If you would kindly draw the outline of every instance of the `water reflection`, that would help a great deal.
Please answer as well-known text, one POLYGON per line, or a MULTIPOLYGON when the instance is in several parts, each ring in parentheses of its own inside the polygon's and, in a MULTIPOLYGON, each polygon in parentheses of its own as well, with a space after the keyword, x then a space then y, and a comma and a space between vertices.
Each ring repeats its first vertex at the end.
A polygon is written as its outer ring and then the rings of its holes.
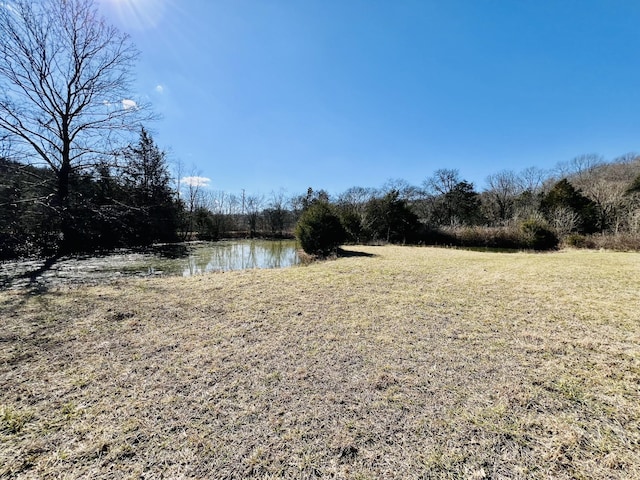
POLYGON ((43 260, 0 262, 0 289, 31 285, 44 286, 80 283, 85 284, 97 284, 125 276, 173 275, 190 276, 207 272, 259 268, 280 268, 300 264, 295 241, 237 240, 239 241, 210 242, 167 245, 159 245, 145 251, 122 250, 105 255, 73 257, 62 258, 49 265, 43 260))
MULTIPOLYGON (((207 272, 237 270, 259 268, 281 268, 299 264, 295 241, 269 241, 247 240, 245 241, 230 241, 196 244, 191 248, 187 258, 183 259, 182 276, 189 276, 207 272)), ((169 274, 178 272, 165 272, 169 274)))

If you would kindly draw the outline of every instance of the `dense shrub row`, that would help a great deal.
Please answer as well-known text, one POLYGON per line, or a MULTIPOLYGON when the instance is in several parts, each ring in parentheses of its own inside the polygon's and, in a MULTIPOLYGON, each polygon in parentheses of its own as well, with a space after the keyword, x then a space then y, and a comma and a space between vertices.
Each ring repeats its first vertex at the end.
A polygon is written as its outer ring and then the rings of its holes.
POLYGON ((573 234, 564 238, 562 244, 567 247, 590 249, 602 249, 620 251, 640 251, 640 236, 636 234, 624 233, 619 233, 615 234, 599 234, 585 235, 573 234))
MULTIPOLYGON (((399 217, 389 217, 387 222, 381 221, 378 229, 369 229, 366 236, 362 235, 356 240, 370 243, 404 243, 497 249, 516 249, 549 250, 556 248, 559 243, 558 237, 545 222, 533 219, 522 222, 518 226, 500 227, 487 227, 475 226, 428 229, 416 220, 411 225, 412 230, 404 229, 401 242, 397 242, 399 237, 390 235, 389 222, 399 217)), ((312 255, 325 256, 336 252, 338 246, 348 238, 347 230, 335 212, 336 208, 326 202, 317 202, 303 212, 296 227, 296 236, 305 252, 312 255)), ((351 243, 357 239, 351 238, 351 243)))
POLYGON ((382 191, 353 187, 337 197, 332 203, 346 233, 346 241, 354 243, 399 243, 432 244, 472 247, 547 250, 562 245, 583 248, 611 248, 621 250, 638 249, 640 242, 640 156, 629 155, 609 163, 594 155, 577 157, 567 164, 557 166, 561 175, 551 174, 545 178, 543 172, 534 168, 527 169, 518 175, 507 170, 487 177, 488 189, 476 193, 473 184, 460 178, 456 170, 440 169, 419 188, 400 180, 393 181, 382 191))

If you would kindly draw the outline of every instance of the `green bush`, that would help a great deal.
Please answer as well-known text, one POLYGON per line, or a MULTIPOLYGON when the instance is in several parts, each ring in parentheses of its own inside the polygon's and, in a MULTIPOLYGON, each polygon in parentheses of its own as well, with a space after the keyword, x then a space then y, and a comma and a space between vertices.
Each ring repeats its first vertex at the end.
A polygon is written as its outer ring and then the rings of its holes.
POLYGON ((539 220, 531 219, 523 222, 520 226, 520 233, 521 233, 524 246, 536 250, 550 250, 556 248, 559 242, 559 240, 555 233, 545 224, 539 220))
POLYGON ((364 231, 365 235, 370 241, 392 243, 412 243, 417 238, 420 226, 417 216, 411 211, 406 200, 400 198, 400 193, 396 190, 392 190, 380 198, 373 198, 368 202, 365 210, 364 231))
POLYGON ((340 220, 328 203, 322 201, 318 201, 310 205, 301 215, 296 226, 295 231, 296 236, 302 248, 307 254, 325 257, 336 252, 338 246, 344 242, 345 238, 345 232, 340 220))

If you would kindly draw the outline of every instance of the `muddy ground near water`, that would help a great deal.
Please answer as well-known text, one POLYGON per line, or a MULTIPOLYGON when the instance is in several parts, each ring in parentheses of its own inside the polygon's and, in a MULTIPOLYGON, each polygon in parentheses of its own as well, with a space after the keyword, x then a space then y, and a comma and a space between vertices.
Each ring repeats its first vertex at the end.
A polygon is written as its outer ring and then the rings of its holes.
POLYGON ((144 265, 145 254, 139 253, 122 253, 100 256, 65 257, 57 259, 45 259, 8 261, 0 263, 0 289, 30 288, 43 289, 65 285, 94 285, 113 281, 126 276, 145 276, 162 274, 163 272, 144 265))

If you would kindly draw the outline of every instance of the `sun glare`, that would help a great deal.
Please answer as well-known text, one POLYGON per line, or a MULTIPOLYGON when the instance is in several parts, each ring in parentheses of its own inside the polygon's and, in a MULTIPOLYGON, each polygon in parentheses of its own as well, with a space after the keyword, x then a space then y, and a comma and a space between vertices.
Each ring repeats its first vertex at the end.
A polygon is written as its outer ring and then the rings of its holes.
POLYGON ((115 17, 127 30, 145 30, 157 27, 165 14, 168 0, 102 0, 102 4, 107 9, 111 16, 115 17))

